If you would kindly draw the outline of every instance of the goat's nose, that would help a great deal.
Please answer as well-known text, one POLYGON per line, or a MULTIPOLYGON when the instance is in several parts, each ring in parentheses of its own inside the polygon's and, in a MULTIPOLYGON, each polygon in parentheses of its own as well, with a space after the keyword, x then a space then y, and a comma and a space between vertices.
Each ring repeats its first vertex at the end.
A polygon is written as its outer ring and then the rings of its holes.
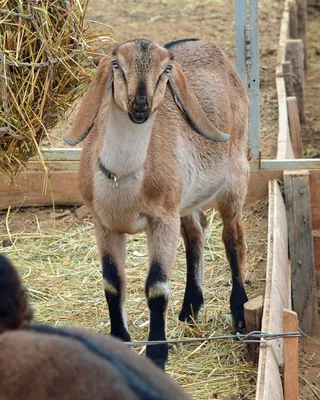
POLYGON ((139 112, 146 111, 148 108, 148 104, 147 97, 145 96, 136 96, 133 102, 132 106, 134 110, 139 112))
POLYGON ((143 95, 141 96, 137 95, 135 99, 137 103, 147 103, 147 96, 143 95))

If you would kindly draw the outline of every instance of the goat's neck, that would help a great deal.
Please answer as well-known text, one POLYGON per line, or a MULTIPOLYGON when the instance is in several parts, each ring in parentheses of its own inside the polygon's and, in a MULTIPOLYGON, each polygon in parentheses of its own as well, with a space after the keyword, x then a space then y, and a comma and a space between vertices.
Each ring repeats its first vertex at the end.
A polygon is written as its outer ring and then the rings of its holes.
POLYGON ((108 108, 106 126, 103 127, 104 131, 104 136, 102 148, 100 154, 100 158, 104 166, 119 177, 131 174, 139 169, 144 163, 146 159, 155 116, 151 115, 145 123, 141 124, 136 124, 132 122, 127 114, 122 111, 111 101, 108 108))

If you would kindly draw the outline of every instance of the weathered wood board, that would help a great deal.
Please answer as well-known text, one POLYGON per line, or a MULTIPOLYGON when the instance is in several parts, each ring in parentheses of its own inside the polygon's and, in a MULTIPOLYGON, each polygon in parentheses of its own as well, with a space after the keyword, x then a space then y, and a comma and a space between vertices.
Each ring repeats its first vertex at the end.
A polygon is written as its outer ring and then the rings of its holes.
MULTIPOLYGON (((299 400, 299 361, 298 340, 297 336, 296 338, 288 338, 284 339, 284 400, 299 400)), ((298 332, 298 321, 297 314, 289 309, 285 309, 283 312, 283 318, 284 332, 298 332)))
POLYGON ((298 313, 299 326, 302 331, 309 335, 317 335, 319 332, 319 323, 317 297, 315 271, 315 263, 313 241, 310 200, 309 175, 309 170, 299 170, 297 171, 284 171, 284 181, 288 222, 289 236, 289 245, 292 275, 292 286, 293 308, 298 313))
MULTIPOLYGON (((268 247, 265 296, 263 317, 262 324, 262 331, 267 332, 283 332, 283 309, 289 307, 289 295, 290 291, 289 284, 290 280, 289 278, 290 272, 288 254, 288 236, 286 212, 284 203, 278 183, 274 180, 269 183, 268 247)), ((283 339, 277 339, 266 343, 260 348, 256 400, 283 400, 283 391, 281 379, 279 371, 279 366, 283 364, 283 339)))
POLYGON ((300 124, 298 111, 298 107, 296 97, 287 97, 287 104, 289 121, 291 141, 292 141, 292 145, 294 152, 295 158, 302 158, 303 154, 303 153, 300 124))

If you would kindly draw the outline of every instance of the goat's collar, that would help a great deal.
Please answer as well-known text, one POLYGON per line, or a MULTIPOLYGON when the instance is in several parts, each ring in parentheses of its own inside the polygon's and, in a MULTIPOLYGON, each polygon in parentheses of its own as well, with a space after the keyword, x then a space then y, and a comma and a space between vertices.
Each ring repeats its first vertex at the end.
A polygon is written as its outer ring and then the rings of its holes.
POLYGON ((98 160, 98 165, 101 172, 110 180, 114 182, 115 182, 116 186, 118 186, 118 183, 127 179, 132 176, 136 173, 136 170, 130 173, 119 177, 114 173, 106 168, 103 164, 100 158, 98 160))

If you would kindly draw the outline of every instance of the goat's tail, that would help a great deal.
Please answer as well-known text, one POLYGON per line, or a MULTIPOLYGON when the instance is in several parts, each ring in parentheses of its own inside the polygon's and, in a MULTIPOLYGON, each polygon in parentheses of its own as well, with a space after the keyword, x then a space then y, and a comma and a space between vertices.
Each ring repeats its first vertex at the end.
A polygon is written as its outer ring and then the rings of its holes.
POLYGON ((8 330, 13 330, 18 329, 30 323, 33 317, 33 313, 28 301, 26 290, 22 284, 19 275, 11 263, 5 256, 0 254, 0 334, 8 330))

